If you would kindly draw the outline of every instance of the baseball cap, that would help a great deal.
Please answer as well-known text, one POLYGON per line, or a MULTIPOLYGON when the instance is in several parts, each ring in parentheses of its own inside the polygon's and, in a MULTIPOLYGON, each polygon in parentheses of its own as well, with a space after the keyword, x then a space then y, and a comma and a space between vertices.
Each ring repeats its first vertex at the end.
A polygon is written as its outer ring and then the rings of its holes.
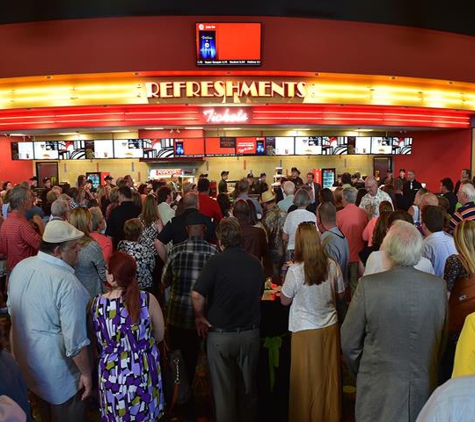
POLYGON ((190 214, 189 214, 186 219, 186 226, 197 225, 207 225, 208 221, 208 220, 204 215, 199 212, 194 212, 190 214))
POLYGON ((399 169, 399 172, 405 172, 407 171, 403 168, 399 169))
POLYGON ((264 172, 260 174, 260 177, 262 177, 266 176, 266 172, 265 174, 264 172))
POLYGON ((29 180, 32 181, 38 181, 38 177, 36 176, 31 177, 29 180))
POLYGON ((51 180, 50 177, 44 177, 43 179, 43 183, 47 183, 46 182, 51 180))
POLYGON ((248 173, 247 178, 254 178, 254 177, 253 173, 248 173))
POLYGON ((53 220, 47 224, 44 232, 42 237, 43 241, 50 243, 61 243, 74 240, 78 240, 84 236, 83 232, 78 230, 72 225, 65 221, 53 220))
POLYGON ((291 170, 291 172, 297 172, 298 174, 302 174, 301 173, 298 169, 297 167, 292 167, 291 170))
POLYGON ((113 180, 114 179, 111 175, 107 175, 104 179, 105 181, 109 180, 113 180))
POLYGON ((229 174, 229 171, 222 171, 221 174, 221 176, 229 174))

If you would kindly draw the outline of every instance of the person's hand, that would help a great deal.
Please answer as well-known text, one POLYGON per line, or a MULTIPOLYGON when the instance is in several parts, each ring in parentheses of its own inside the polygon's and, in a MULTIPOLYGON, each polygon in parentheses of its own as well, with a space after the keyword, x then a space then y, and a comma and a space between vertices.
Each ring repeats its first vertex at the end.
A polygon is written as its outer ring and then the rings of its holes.
POLYGON ((86 399, 91 395, 92 387, 92 380, 91 375, 87 375, 81 374, 79 382, 79 390, 84 389, 84 391, 81 397, 81 401, 86 399))
POLYGON ((204 317, 200 317, 195 319, 195 321, 197 329, 199 336, 204 338, 207 334, 210 327, 212 327, 212 326, 208 320, 204 317))

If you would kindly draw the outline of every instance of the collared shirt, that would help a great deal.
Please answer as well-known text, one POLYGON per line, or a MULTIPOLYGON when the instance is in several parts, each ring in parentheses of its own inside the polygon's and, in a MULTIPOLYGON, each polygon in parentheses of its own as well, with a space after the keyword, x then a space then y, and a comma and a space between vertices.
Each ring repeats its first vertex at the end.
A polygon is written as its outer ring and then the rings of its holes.
POLYGON ((165 202, 161 202, 158 206, 158 210, 160 218, 164 226, 174 217, 175 217, 175 210, 172 209, 169 204, 165 202))
POLYGON ((221 209, 217 201, 213 199, 206 193, 201 193, 198 195, 199 201, 199 211, 204 215, 210 218, 217 224, 223 218, 221 209))
POLYGON ((167 286, 171 286, 167 312, 168 323, 175 327, 186 329, 196 329, 194 315, 191 299, 191 291, 200 274, 202 269, 210 257, 218 253, 218 248, 199 237, 191 237, 186 241, 181 243, 173 247, 163 269, 162 276, 162 282, 167 286))
POLYGON ((10 271, 22 260, 36 254, 39 248, 41 241, 41 237, 33 228, 25 217, 21 215, 16 211, 14 211, 9 214, 9 218, 5 220, 0 230, 0 252, 7 256, 7 260, 10 271))
POLYGON ((361 201, 359 207, 364 209, 368 214, 372 206, 372 217, 379 217, 379 207, 380 203, 384 201, 388 201, 392 206, 394 210, 394 204, 393 204, 390 196, 385 192, 378 188, 377 194, 373 197, 369 192, 364 196, 361 201))
POLYGON ((431 234, 424 239, 424 251, 423 256, 430 260, 434 268, 435 274, 436 275, 443 278, 445 265, 447 258, 453 254, 457 254, 457 250, 456 250, 453 237, 442 231, 431 234))
POLYGON ((461 207, 454 213, 452 218, 450 222, 450 228, 453 230, 461 221, 465 220, 469 221, 470 220, 474 220, 475 218, 475 204, 474 202, 471 202, 467 203, 461 207))
POLYGON ((12 319, 13 341, 15 356, 30 389, 36 394, 51 404, 61 404, 73 397, 78 391, 80 373, 72 358, 90 343, 87 336, 86 321, 86 309, 90 295, 76 277, 73 268, 60 259, 39 251, 38 256, 25 259, 16 266, 10 277, 8 307, 12 319))
POLYGON ((359 208, 354 204, 348 204, 345 208, 337 212, 337 225, 347 238, 350 252, 350 262, 359 262, 359 252, 363 249, 364 245, 362 235, 368 221, 367 216, 365 211, 359 208))
POLYGON ((288 210, 293 204, 294 196, 292 193, 291 195, 287 195, 285 198, 277 203, 277 206, 283 210, 283 211, 288 212, 288 210))
POLYGON ((269 250, 283 256, 285 252, 284 247, 284 243, 282 239, 283 228, 287 214, 287 213, 277 206, 273 206, 264 216, 262 222, 266 230, 268 236, 268 240, 269 250))

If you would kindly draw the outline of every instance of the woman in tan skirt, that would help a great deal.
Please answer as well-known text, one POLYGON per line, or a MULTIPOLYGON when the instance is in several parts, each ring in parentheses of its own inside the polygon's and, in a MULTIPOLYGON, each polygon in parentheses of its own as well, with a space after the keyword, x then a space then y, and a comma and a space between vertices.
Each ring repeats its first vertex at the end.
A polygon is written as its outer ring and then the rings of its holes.
POLYGON ((340 350, 338 322, 335 301, 337 295, 342 299, 344 295, 344 283, 339 265, 325 255, 314 223, 305 222, 299 225, 296 234, 294 263, 289 267, 282 290, 281 301, 283 305, 291 305, 289 317, 289 329, 292 333, 291 350, 290 397, 289 422, 336 422, 340 420, 340 350))

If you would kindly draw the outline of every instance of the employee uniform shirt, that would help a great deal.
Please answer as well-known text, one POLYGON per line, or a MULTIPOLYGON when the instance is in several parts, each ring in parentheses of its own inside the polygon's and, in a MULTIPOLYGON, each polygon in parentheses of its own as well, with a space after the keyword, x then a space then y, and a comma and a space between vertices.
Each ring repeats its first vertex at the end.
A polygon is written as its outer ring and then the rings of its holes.
POLYGON ((394 210, 394 204, 393 204, 390 196, 385 192, 378 188, 377 194, 373 197, 369 192, 364 196, 361 201, 359 207, 364 210, 368 213, 368 210, 372 207, 373 212, 372 217, 379 217, 379 207, 380 203, 384 201, 388 201, 392 206, 394 210))
POLYGON ((217 201, 213 199, 207 194, 198 194, 199 202, 199 211, 204 215, 210 218, 217 224, 223 218, 221 209, 217 201))
POLYGON ((461 207, 454 213, 452 218, 450 222, 450 228, 453 230, 460 222, 464 220, 468 221, 473 220, 475 219, 475 206, 474 202, 470 202, 468 203, 467 203, 461 207))
POLYGON ((424 239, 424 251, 423 255, 430 260, 438 277, 444 277, 444 272, 445 264, 448 257, 453 254, 457 254, 453 237, 442 231, 431 234, 424 239))
POLYGON ((195 236, 173 247, 162 271, 162 283, 166 286, 171 286, 167 309, 167 320, 169 324, 175 327, 192 330, 196 329, 193 309, 191 299, 191 291, 204 266, 211 256, 216 255, 218 251, 217 247, 209 243, 200 237, 195 236))
POLYGON ((359 252, 364 248, 364 243, 362 235, 368 221, 366 212, 362 209, 353 204, 348 204, 345 208, 337 212, 337 225, 347 238, 350 252, 350 262, 359 262, 359 252))
POLYGON ((218 193, 223 193, 227 194, 228 193, 228 189, 226 180, 223 179, 219 182, 218 187, 218 193))
POLYGON ((36 394, 49 403, 56 405, 64 403, 76 394, 78 390, 80 373, 72 358, 90 343, 87 335, 86 322, 86 309, 89 299, 89 294, 76 277, 73 268, 60 259, 39 251, 38 256, 27 258, 16 266, 10 277, 8 307, 12 319, 13 341, 15 356, 30 389, 36 394))
POLYGON ((117 207, 112 210, 109 218, 107 221, 107 225, 106 234, 114 239, 116 243, 119 241, 124 239, 124 224, 128 219, 136 218, 140 215, 141 211, 132 201, 125 201, 117 207))
POLYGON ((22 216, 16 211, 12 211, 2 225, 0 231, 0 253, 1 253, 7 256, 7 261, 10 272, 17 264, 17 263, 26 258, 37 254, 41 241, 41 236, 35 231, 26 218, 22 216))
POLYGON ((207 318, 213 327, 224 329, 246 328, 257 327, 260 321, 260 300, 263 292, 264 282, 264 276, 263 269, 259 261, 239 247, 228 247, 221 253, 211 257, 204 267, 193 289, 195 291, 207 298, 208 308, 207 318))

